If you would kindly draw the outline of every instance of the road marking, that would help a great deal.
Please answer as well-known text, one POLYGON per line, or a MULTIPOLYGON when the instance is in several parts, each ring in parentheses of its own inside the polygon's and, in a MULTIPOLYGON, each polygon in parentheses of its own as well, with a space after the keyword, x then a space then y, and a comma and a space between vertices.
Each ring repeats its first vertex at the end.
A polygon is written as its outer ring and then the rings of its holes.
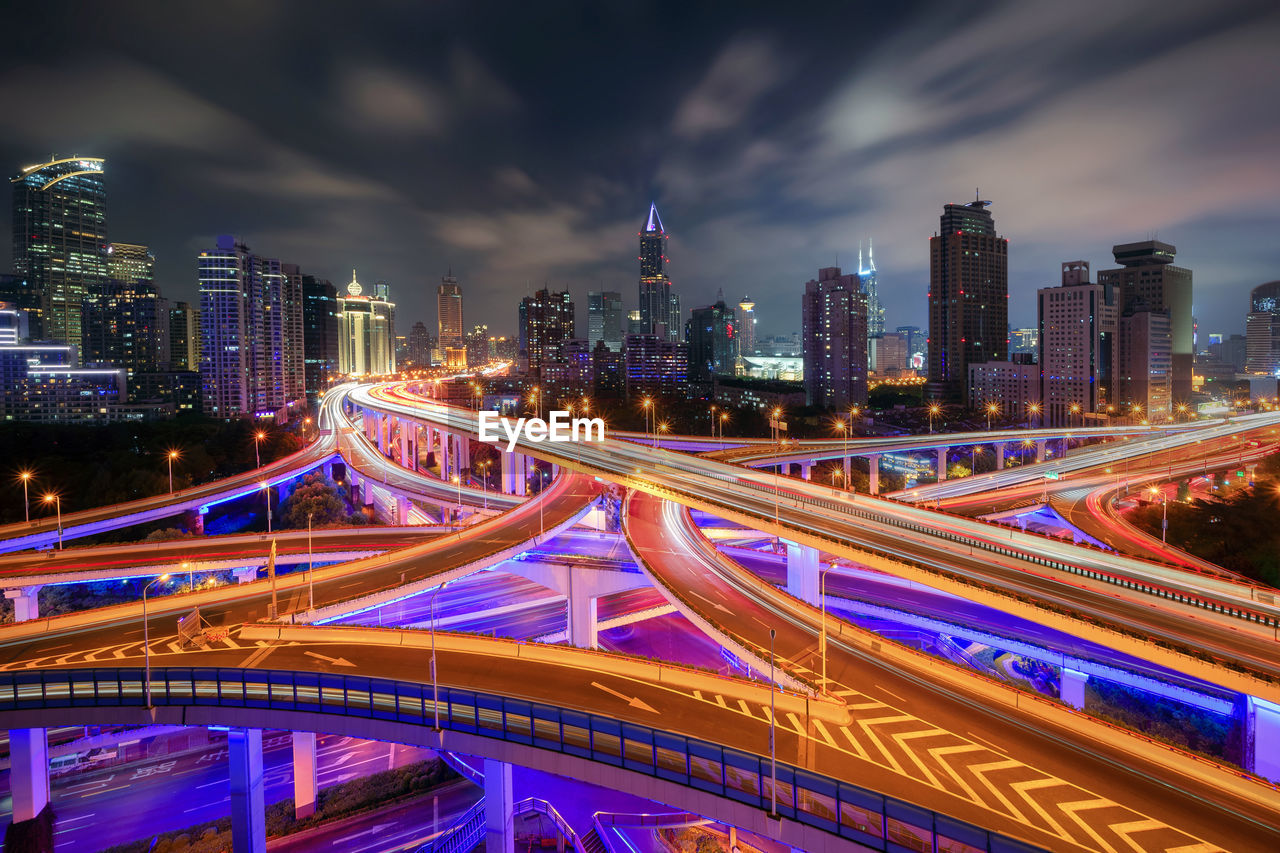
POLYGON ((656 709, 646 703, 637 697, 631 697, 597 682, 593 681, 591 685, 624 701, 632 707, 645 710, 655 714, 659 713, 656 709))
POLYGON ((340 666, 353 667, 356 665, 343 657, 332 657, 315 652, 309 651, 305 651, 305 655, 325 661, 334 666, 340 666))
POLYGON ((966 734, 970 738, 979 742, 1001 754, 1006 753, 1002 748, 992 742, 973 733, 970 732, 966 734))
POLYGON ((276 647, 259 641, 260 647, 251 654, 239 664, 239 668, 243 669, 255 666, 273 652, 276 647))
POLYGON ((899 702, 905 703, 905 701, 902 697, 883 687, 876 684, 877 689, 895 699, 899 702))
POLYGON ((716 609, 726 613, 733 613, 730 609, 719 603, 714 601, 707 597, 702 595, 694 590, 690 590, 691 593, 709 604, 716 609))

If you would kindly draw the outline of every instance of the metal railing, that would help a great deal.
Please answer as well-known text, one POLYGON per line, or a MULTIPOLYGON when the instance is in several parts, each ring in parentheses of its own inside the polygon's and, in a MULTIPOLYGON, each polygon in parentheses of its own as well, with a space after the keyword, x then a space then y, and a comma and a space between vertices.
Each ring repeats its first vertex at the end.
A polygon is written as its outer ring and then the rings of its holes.
MULTIPOLYGON (((600 762, 705 792, 766 812, 773 800, 769 758, 711 742, 593 714, 474 691, 440 687, 439 718, 442 728, 600 762)), ((329 714, 432 727, 436 712, 431 685, 345 674, 226 668, 152 668, 150 688, 152 703, 161 707, 205 706, 329 714)), ((778 815, 878 850, 949 851, 956 853, 1023 853, 1039 849, 935 811, 778 761, 776 801, 778 815)), ((143 670, 137 667, 63 670, 34 670, 0 673, 0 717, 6 712, 79 707, 144 707, 143 670)), ((270 714, 264 712, 261 725, 271 725, 270 714)))
POLYGON ((417 848, 416 853, 468 853, 483 840, 486 828, 485 809, 485 802, 483 798, 457 819, 454 824, 428 843, 417 848))

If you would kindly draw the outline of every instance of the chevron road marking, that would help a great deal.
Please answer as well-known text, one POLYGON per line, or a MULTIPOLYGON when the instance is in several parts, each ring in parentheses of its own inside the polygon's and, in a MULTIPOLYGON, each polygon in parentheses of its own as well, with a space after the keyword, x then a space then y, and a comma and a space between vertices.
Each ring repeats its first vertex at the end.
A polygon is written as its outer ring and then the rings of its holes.
POLYGON ((1049 777, 1013 783, 1010 787, 1016 792, 1049 824, 1060 837, 1069 839, 1070 835, 1061 824, 1052 817, 1047 810, 1040 805, 1038 801, 1027 792, 1031 790, 1063 786, 1068 786, 1067 782, 1049 777))
POLYGON ((1065 813, 1090 836, 1095 840, 1100 847, 1108 853, 1117 853, 1116 848, 1106 842, 1090 825, 1080 818, 1078 812, 1092 809, 1109 808, 1118 805, 1111 801, 1100 798, 1089 800, 1059 804, 1058 808, 1065 813))
POLYGON ((983 747, 972 744, 958 744, 949 746, 935 747, 927 750, 937 763, 949 771, 955 780, 966 792, 973 802, 985 804, 983 800, 961 775, 953 770, 944 760, 944 756, 972 752, 981 752, 985 751, 983 747))
POLYGON ((980 765, 973 765, 968 768, 992 793, 1006 808, 1009 814, 1024 823, 1029 823, 1025 815, 1013 805, 997 787, 986 777, 986 773, 1009 769, 1026 767, 1021 762, 1011 759, 1003 760, 980 765))
POLYGON ((890 736, 902 747, 903 751, 928 778, 931 785, 941 790, 946 790, 938 778, 921 759, 920 755, 915 751, 907 741, 919 738, 927 738, 936 737, 940 735, 954 738, 954 735, 941 729, 935 728, 911 732, 894 733, 890 736))
POLYGON ((825 726, 820 719, 814 718, 813 719, 814 728, 827 743, 830 747, 836 747, 837 743, 828 732, 825 726))
POLYGON ((1145 849, 1130 839, 1130 835, 1143 832, 1168 829, 1166 825, 1159 821, 1148 818, 1147 819, 1111 825, 1110 830, 1120 837, 1136 851, 1140 853, 1145 849))
POLYGON ((914 721, 914 718, 906 715, 897 715, 890 717, 875 718, 868 720, 856 720, 857 724, 866 734, 896 771, 901 774, 907 775, 898 761, 889 751, 871 728, 872 725, 890 722, 914 721))

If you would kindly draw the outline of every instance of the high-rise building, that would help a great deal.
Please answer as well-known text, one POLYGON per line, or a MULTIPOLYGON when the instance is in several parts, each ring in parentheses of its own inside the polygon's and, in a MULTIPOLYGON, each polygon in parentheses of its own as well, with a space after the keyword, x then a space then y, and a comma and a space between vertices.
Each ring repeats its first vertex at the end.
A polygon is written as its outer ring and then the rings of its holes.
POLYGON ((971 397, 970 405, 976 409, 982 409, 993 404, 1001 417, 1022 417, 1030 415, 1026 408, 1030 403, 1038 403, 1040 391, 1040 368, 1027 356, 1024 360, 1010 361, 976 362, 969 365, 967 382, 971 397))
POLYGON ((1029 354, 1038 357, 1039 351, 1040 330, 1039 327, 1010 329, 1010 355, 1017 354, 1029 354))
POLYGON ((247 246, 228 234, 219 237, 215 248, 199 255, 202 397, 205 414, 218 418, 259 417, 287 421, 291 408, 305 400, 305 386, 301 335, 303 307, 300 276, 286 273, 280 261, 252 254, 247 246), (290 342, 290 329, 296 329, 297 339, 290 342))
POLYGON ((108 278, 130 284, 154 285, 154 270, 155 258, 147 246, 135 244, 113 242, 106 245, 108 278))
POLYGON ((0 274, 0 302, 4 302, 10 309, 20 312, 24 337, 28 339, 39 338, 42 314, 40 293, 35 289, 29 277, 9 274, 0 274))
POLYGON ((693 309, 686 325, 686 341, 688 345, 688 377, 690 381, 709 382, 715 374, 733 374, 737 355, 735 315, 733 309, 727 306, 720 291, 715 304, 693 309))
POLYGON ((475 324, 466 336, 466 362, 469 367, 476 367, 485 365, 492 359, 493 355, 490 351, 490 338, 487 324, 475 324))
POLYGON ((373 295, 366 297, 353 269, 353 277, 346 289, 346 296, 338 296, 338 357, 340 373, 351 376, 387 375, 395 372, 394 331, 395 304, 388 300, 388 289, 375 286, 373 295))
POLYGON ((106 198, 102 158, 69 157, 26 167, 13 180, 13 261, 17 273, 29 279, 32 288, 40 295, 40 312, 29 319, 32 337, 80 345, 82 332, 82 306, 90 288, 108 279, 106 198))
POLYGON ((624 352, 611 350, 603 341, 599 341, 592 350, 592 387, 591 394, 596 397, 613 399, 622 398, 626 392, 626 360, 624 352))
POLYGON ((896 376, 909 367, 908 335, 894 332, 869 337, 869 361, 871 369, 879 376, 896 376))
POLYGON ((912 356, 918 353, 922 355, 926 353, 927 345, 927 341, 926 336, 920 327, 907 325, 909 326, 898 326, 895 331, 899 334, 905 335, 907 340, 907 345, 909 356, 912 356))
POLYGON ((170 369, 170 321, 169 304, 150 283, 140 279, 126 281, 113 279, 93 285, 82 306, 81 358, 88 366, 122 368, 130 378, 139 373, 165 371, 170 369))
POLYGON ((1247 317, 1246 334, 1246 354, 1245 371, 1251 374, 1280 375, 1280 281, 1272 281, 1254 288, 1251 293, 1250 312, 1247 317))
POLYGON ((842 274, 839 267, 821 268, 817 279, 806 283, 802 306, 802 347, 804 363, 804 377, 808 405, 842 410, 867 402, 868 337, 867 332, 867 297, 856 274, 842 274))
POLYGON ((623 326, 624 314, 622 297, 620 293, 611 291, 593 291, 588 293, 588 340, 593 351, 597 342, 603 341, 610 350, 618 352, 622 350, 624 330, 623 326))
POLYGON ((304 307, 303 315, 304 359, 305 385, 308 398, 314 402, 320 390, 326 387, 332 377, 339 372, 339 310, 337 289, 329 280, 310 275, 302 275, 302 284, 304 307))
POLYGON ((652 203, 647 220, 640 234, 640 257, 639 308, 643 332, 658 334, 672 341, 678 341, 682 332, 680 302, 666 271, 667 259, 665 255, 666 242, 668 238, 657 210, 656 203, 652 203))
POLYGON ((743 358, 752 356, 756 354, 756 322, 755 303, 745 294, 738 304, 738 336, 738 356, 743 358))
POLYGON ((519 358, 522 369, 530 375, 540 376, 543 364, 563 361, 565 343, 575 336, 575 308, 568 291, 554 292, 545 287, 532 296, 526 297, 520 303, 518 320, 520 333, 519 358))
POLYGON ((862 292, 867 296, 868 312, 868 336, 873 337, 881 335, 885 332, 885 313, 883 304, 878 295, 878 275, 874 261, 873 250, 873 243, 868 240, 868 251, 865 265, 860 244, 859 249, 859 266, 858 275, 861 282, 862 292))
POLYGON ((450 270, 442 279, 437 289, 438 335, 438 345, 442 351, 450 349, 460 350, 465 348, 463 317, 463 295, 457 279, 450 270))
POLYGON ((972 403, 967 386, 969 363, 1006 361, 1008 352, 1008 320, 1007 241, 997 235, 988 201, 976 200, 965 204, 947 204, 941 217, 939 231, 930 241, 931 268, 930 273, 928 361, 929 396, 939 400, 972 403))
POLYGON ((171 304, 170 312, 169 331, 170 336, 169 351, 171 369, 175 371, 200 371, 200 336, 199 311, 186 302, 179 301, 171 304))
POLYGON ((431 365, 431 351, 434 347, 434 342, 424 323, 419 321, 412 326, 408 338, 408 357, 411 364, 417 368, 427 367, 431 365))
POLYGON ((1118 322, 1116 414, 1156 423, 1166 420, 1172 412, 1172 336, 1170 314, 1164 311, 1137 311, 1121 316, 1118 322))
POLYGON ((627 335, 625 345, 626 395, 633 399, 643 396, 684 396, 688 375, 688 350, 687 345, 669 340, 664 335, 648 334, 627 335))
POLYGON ((1117 306, 1107 300, 1108 290, 1104 285, 1091 283, 1089 263, 1081 260, 1062 263, 1062 286, 1038 289, 1038 360, 1041 377, 1042 424, 1051 427, 1084 425, 1084 414, 1104 412, 1114 396, 1116 341, 1118 330, 1117 306))
POLYGON ((1172 342, 1172 392, 1174 399, 1181 403, 1190 400, 1194 357, 1194 319, 1192 305, 1192 271, 1173 264, 1176 253, 1176 246, 1155 240, 1113 246, 1114 260, 1121 268, 1099 271, 1098 280, 1114 292, 1113 299, 1122 315, 1143 312, 1168 312, 1172 342))
POLYGON ((636 334, 644 334, 646 328, 640 312, 637 308, 636 310, 632 310, 627 313, 626 332, 627 335, 636 334))

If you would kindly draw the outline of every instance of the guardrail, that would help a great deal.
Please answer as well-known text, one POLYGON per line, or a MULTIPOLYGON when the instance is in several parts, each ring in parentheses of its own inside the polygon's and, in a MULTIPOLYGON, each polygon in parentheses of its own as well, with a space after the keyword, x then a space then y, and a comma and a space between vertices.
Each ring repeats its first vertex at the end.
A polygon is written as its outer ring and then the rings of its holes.
MULTIPOLYGON (((440 687, 438 711, 442 728, 604 763, 768 811, 772 800, 770 759, 706 741, 598 715, 474 691, 440 687)), ((316 713, 384 720, 430 728, 437 710, 431 685, 343 674, 225 668, 151 668, 151 700, 155 706, 204 706, 316 713)), ((776 814, 877 850, 938 850, 999 853, 1030 853, 1038 848, 926 808, 778 761, 776 814)), ((36 670, 0 673, 0 712, 81 707, 144 708, 143 670, 138 667, 64 670, 36 670)))
POLYGON ((486 827, 485 802, 483 798, 466 812, 448 829, 426 844, 419 847, 414 853, 468 853, 483 840, 486 827))

